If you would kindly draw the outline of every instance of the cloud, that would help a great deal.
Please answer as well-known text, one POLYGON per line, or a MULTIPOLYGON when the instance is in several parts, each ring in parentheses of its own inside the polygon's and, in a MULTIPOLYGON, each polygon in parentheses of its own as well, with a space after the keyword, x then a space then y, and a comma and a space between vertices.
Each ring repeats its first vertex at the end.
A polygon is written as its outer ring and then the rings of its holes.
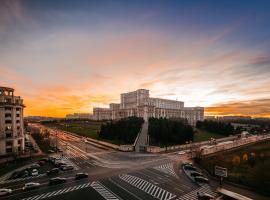
POLYGON ((270 117, 270 99, 254 99, 256 100, 244 101, 230 102, 222 104, 218 104, 214 106, 208 107, 206 109, 206 114, 211 115, 246 115, 260 117, 270 117))

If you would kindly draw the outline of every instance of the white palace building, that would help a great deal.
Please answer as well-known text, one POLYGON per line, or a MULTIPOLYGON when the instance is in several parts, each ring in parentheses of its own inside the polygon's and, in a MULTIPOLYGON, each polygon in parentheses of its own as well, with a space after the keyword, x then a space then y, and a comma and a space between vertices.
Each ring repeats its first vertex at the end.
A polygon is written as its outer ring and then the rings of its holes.
POLYGON ((146 120, 150 117, 161 118, 159 117, 170 118, 182 118, 186 119, 190 125, 195 126, 197 121, 201 121, 204 120, 204 107, 184 107, 184 102, 172 100, 157 98, 153 98, 149 96, 149 90, 143 89, 138 89, 138 90, 131 92, 121 94, 121 103, 111 103, 108 108, 103 108, 97 107, 93 108, 93 118, 96 120, 115 120, 119 119, 133 116, 140 117, 144 118, 146 120))

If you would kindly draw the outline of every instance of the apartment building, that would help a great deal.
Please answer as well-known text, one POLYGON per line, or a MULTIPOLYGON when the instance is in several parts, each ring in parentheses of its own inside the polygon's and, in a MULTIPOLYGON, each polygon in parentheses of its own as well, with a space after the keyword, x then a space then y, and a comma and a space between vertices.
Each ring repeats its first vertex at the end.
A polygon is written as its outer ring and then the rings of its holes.
POLYGON ((23 114, 23 110, 25 106, 23 104, 23 100, 18 96, 14 96, 14 89, 6 87, 0 87, 0 155, 3 155, 15 153, 18 154, 24 151, 24 137, 23 114))

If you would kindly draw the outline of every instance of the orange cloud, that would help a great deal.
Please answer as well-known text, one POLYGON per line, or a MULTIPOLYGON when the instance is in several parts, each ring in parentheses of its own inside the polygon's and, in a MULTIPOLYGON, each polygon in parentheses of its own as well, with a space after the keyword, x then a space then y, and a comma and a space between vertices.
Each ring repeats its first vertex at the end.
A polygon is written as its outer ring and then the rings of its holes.
POLYGON ((256 99, 258 100, 242 101, 236 102, 232 102, 221 104, 217 104, 216 106, 208 107, 205 109, 206 115, 236 115, 245 116, 264 117, 270 117, 270 99, 256 99))

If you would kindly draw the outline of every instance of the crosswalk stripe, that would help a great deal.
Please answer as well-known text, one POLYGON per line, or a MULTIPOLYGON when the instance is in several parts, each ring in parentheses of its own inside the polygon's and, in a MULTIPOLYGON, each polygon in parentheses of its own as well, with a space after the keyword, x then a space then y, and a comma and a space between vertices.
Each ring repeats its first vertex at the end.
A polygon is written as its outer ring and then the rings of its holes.
POLYGON ((173 167, 173 163, 168 163, 158 166, 152 168, 156 170, 157 170, 166 174, 170 175, 174 177, 179 178, 175 172, 173 167))
POLYGON ((99 182, 92 182, 91 187, 98 192, 101 196, 107 200, 119 200, 121 199, 117 196, 111 191, 99 182))
POLYGON ((23 200, 38 200, 47 198, 58 195, 62 194, 76 190, 77 190, 88 187, 90 186, 91 182, 87 182, 89 183, 86 183, 70 187, 69 187, 62 189, 50 192, 45 193, 43 194, 37 195, 30 197, 22 199, 23 200))
POLYGON ((143 179, 139 178, 138 177, 126 174, 121 174, 123 175, 119 175, 119 178, 123 180, 133 186, 139 189, 160 200, 168 200, 173 198, 177 196, 173 194, 151 183, 143 179))

